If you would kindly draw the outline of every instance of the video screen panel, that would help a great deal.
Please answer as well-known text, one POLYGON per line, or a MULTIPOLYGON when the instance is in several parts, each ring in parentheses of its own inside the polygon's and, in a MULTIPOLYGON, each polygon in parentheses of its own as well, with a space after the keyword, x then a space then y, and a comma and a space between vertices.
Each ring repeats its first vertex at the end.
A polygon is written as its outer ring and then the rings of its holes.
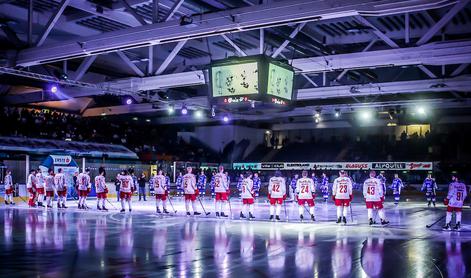
POLYGON ((292 100, 293 88, 294 72, 290 70, 272 63, 269 63, 268 78, 267 94, 284 99, 288 100, 292 100))
POLYGON ((214 66, 211 68, 212 92, 212 97, 218 98, 219 97, 228 97, 242 95, 246 95, 259 94, 258 62, 248 62, 246 63, 228 65, 214 66))

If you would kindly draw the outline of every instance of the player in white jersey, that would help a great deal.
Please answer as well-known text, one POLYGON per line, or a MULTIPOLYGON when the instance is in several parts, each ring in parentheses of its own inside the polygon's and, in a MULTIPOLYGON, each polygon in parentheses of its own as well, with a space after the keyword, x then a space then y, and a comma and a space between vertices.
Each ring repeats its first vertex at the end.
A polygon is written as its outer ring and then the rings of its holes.
POLYGON ((38 169, 37 172, 36 176, 37 182, 36 186, 37 200, 37 206, 40 207, 44 207, 44 205, 42 203, 44 199, 45 192, 44 188, 45 184, 45 178, 40 169, 38 169))
POLYGON ((376 173, 373 169, 370 173, 370 178, 366 179, 363 186, 363 194, 366 202, 366 206, 368 211, 369 224, 371 225, 375 223, 373 217, 373 211, 374 209, 378 210, 378 213, 381 220, 381 224, 385 225, 389 223, 386 218, 383 206, 384 198, 383 186, 381 181, 376 178, 376 173))
POLYGON ((54 196, 55 187, 54 180, 54 173, 53 169, 49 169, 48 171, 48 175, 45 178, 45 186, 46 204, 47 208, 52 208, 52 203, 54 196))
POLYGON ((97 209, 100 210, 108 211, 108 210, 105 206, 105 202, 107 198, 108 189, 106 185, 106 181, 105 179, 106 175, 106 171, 103 167, 99 167, 99 175, 95 177, 95 186, 97 197, 97 209), (100 205, 101 202, 101 207, 100 205))
POLYGON ((30 170, 30 173, 27 180, 27 190, 29 194, 29 196, 28 203, 29 207, 36 207, 35 203, 36 195, 37 178, 36 177, 36 170, 32 169, 34 170, 30 170))
POLYGON ((79 174, 77 177, 79 196, 78 208, 81 209, 88 209, 88 207, 86 204, 86 200, 90 191, 91 191, 91 179, 89 175, 90 171, 87 167, 84 172, 79 174))
POLYGON ((347 175, 346 171, 342 170, 339 173, 339 177, 334 180, 332 190, 332 198, 334 202, 337 209, 337 224, 342 222, 346 225, 346 218, 349 206, 353 198, 352 187, 353 189, 352 180, 347 175))
POLYGON ((279 215, 281 211, 281 207, 283 202, 286 198, 286 183, 285 179, 281 176, 281 172, 277 170, 275 173, 275 176, 270 178, 268 188, 268 197, 270 204, 270 220, 274 220, 274 215, 276 214, 275 218, 278 222, 280 219, 279 215))
POLYGON ((13 182, 11 172, 11 170, 7 169, 6 174, 4 178, 5 197, 5 204, 8 205, 8 204, 13 205, 15 204, 13 198, 13 193, 14 191, 13 186, 13 182))
POLYGON ((214 183, 215 201, 216 199, 215 206, 216 216, 219 217, 219 216, 224 217, 229 217, 223 212, 226 210, 226 206, 228 202, 228 199, 230 195, 230 190, 227 176, 224 172, 224 168, 221 164, 218 169, 219 171, 218 173, 214 175, 214 183))
POLYGON ((119 179, 121 183, 120 190, 120 196, 121 206, 122 208, 120 212, 125 212, 125 202, 127 202, 129 211, 130 212, 132 211, 132 207, 131 203, 132 199, 132 195, 135 189, 135 187, 132 176, 131 176, 127 170, 125 170, 124 172, 123 170, 123 175, 118 175, 118 179, 119 179))
POLYGON ((309 207, 309 212, 311 216, 312 221, 315 221, 315 207, 314 209, 315 204, 314 202, 316 189, 315 188, 315 184, 313 179, 308 177, 308 172, 304 170, 302 173, 302 178, 298 179, 296 183, 295 191, 297 200, 299 206, 298 211, 299 211, 300 219, 303 220, 304 208, 306 203, 309 207))
POLYGON ((196 198, 198 197, 199 193, 198 188, 197 190, 196 178, 194 174, 192 172, 192 167, 187 167, 187 173, 183 176, 182 180, 184 193, 185 197, 185 205, 186 211, 188 216, 191 215, 189 208, 189 205, 191 201, 194 216, 195 215, 199 215, 202 213, 197 212, 196 207, 196 198))
POLYGON ((62 172, 62 168, 58 168, 58 172, 54 177, 54 182, 55 188, 57 192, 58 197, 57 202, 57 207, 60 208, 67 208, 65 205, 67 197, 67 188, 65 180, 65 176, 62 172))
POLYGON ((253 181, 251 178, 252 174, 250 172, 246 172, 242 181, 241 182, 241 195, 243 207, 240 213, 240 218, 246 218, 245 214, 243 213, 248 214, 249 219, 251 219, 256 218, 253 216, 254 198, 255 198, 254 185, 253 181))
POLYGON ((459 231, 461 226, 462 210, 463 204, 465 199, 467 195, 467 189, 465 184, 459 181, 458 175, 452 175, 452 183, 449 185, 447 197, 444 200, 444 204, 447 205, 446 219, 446 223, 443 227, 444 230, 451 230, 451 221, 453 212, 455 213, 456 219, 456 223, 452 230, 459 231))
POLYGON ((155 176, 153 180, 153 184, 154 192, 156 200, 156 211, 157 213, 161 213, 160 209, 159 208, 159 202, 163 202, 162 203, 163 212, 167 214, 169 213, 167 210, 166 204, 168 196, 168 188, 166 182, 166 178, 163 174, 163 170, 159 170, 157 175, 155 176))

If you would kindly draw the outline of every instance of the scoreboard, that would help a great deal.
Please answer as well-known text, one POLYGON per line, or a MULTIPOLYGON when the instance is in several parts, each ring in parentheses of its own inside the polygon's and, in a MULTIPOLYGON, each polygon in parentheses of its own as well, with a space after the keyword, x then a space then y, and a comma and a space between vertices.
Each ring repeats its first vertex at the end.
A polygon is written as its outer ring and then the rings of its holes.
POLYGON ((294 86, 294 70, 290 65, 263 55, 240 57, 234 57, 213 62, 210 67, 210 103, 215 104, 227 109, 235 108, 240 110, 241 109, 253 107, 255 103, 258 108, 276 108, 285 109, 290 108, 295 98, 294 86))

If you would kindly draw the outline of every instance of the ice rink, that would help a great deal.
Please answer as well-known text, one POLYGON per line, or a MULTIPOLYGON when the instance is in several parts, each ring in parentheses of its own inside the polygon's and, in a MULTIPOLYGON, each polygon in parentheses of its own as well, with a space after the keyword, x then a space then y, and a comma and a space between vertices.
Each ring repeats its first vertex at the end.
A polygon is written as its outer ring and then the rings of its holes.
MULTIPOLYGON (((155 215, 154 199, 149 199, 145 202, 134 202, 133 212, 120 213, 109 205, 110 212, 100 212, 95 210, 83 211, 76 209, 75 202, 69 201, 67 210, 30 209, 21 204, 14 207, 0 206, 0 221, 3 228, 0 232, 0 277, 107 277, 243 277, 333 277, 470 277, 471 261, 471 219, 468 208, 464 209, 462 230, 458 232, 445 232, 441 230, 442 221, 430 229, 424 227, 444 215, 445 209, 441 203, 435 208, 428 208, 424 202, 403 202, 397 208, 391 203, 386 203, 386 213, 391 223, 386 227, 368 227, 365 205, 357 201, 353 207, 353 224, 349 214, 347 226, 335 224, 335 208, 332 203, 316 205, 316 222, 299 223, 297 206, 292 203, 287 203, 288 220, 282 208, 281 222, 261 221, 268 218, 268 205, 261 200, 256 204, 255 221, 240 220, 238 215, 240 210, 240 199, 233 198, 231 203, 233 218, 217 219, 214 215, 214 203, 210 200, 204 200, 205 208, 212 213, 207 216, 185 216, 183 203, 179 198, 172 198, 178 215, 155 215)), ((88 206, 95 208, 95 201, 89 201, 88 206)), ((119 207, 113 199, 112 204, 119 207)))

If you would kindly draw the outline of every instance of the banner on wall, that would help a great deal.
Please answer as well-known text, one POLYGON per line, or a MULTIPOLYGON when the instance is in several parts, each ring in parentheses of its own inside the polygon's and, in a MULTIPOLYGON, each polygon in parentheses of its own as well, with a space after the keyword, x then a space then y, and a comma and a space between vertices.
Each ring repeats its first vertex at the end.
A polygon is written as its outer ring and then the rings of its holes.
POLYGON ((372 169, 377 170, 386 170, 384 171, 392 170, 396 171, 401 170, 408 170, 413 171, 424 170, 433 170, 433 162, 261 162, 259 163, 233 163, 233 169, 236 170, 294 170, 364 170, 372 169))

